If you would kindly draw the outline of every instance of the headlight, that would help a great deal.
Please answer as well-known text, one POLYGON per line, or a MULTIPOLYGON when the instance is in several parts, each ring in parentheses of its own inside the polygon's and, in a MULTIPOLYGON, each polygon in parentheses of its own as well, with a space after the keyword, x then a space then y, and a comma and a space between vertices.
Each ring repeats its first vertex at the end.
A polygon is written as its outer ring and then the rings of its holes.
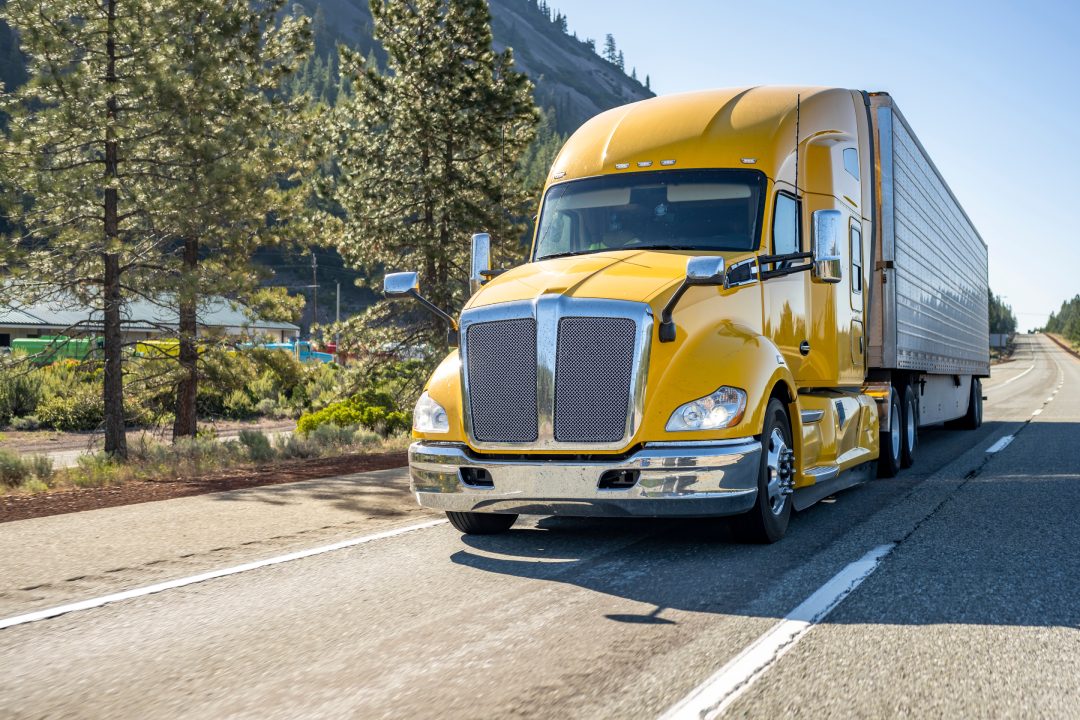
POLYGON ((444 408, 431 398, 429 394, 425 391, 418 401, 414 410, 413 427, 415 431, 423 433, 444 433, 449 431, 449 424, 448 417, 444 408))
POLYGON ((720 429, 730 427, 737 424, 742 420, 746 406, 746 392, 740 389, 724 386, 710 395, 683 405, 673 413, 666 426, 668 432, 720 429))

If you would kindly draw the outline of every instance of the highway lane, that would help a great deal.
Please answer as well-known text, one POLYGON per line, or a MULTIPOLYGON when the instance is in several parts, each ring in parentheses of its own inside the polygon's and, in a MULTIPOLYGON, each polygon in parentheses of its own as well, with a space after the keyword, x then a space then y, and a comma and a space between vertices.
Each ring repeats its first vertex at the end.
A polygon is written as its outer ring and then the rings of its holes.
POLYGON ((732 543, 725 523, 527 519, 502 538, 463 538, 447 525, 0 632, 0 716, 294 717, 304 715, 351 717, 657 717, 754 640, 844 566, 883 542, 901 542, 871 578, 738 700, 731 715, 763 716, 801 710, 805 716, 909 714, 995 714, 987 699, 1013 711, 1023 706, 986 692, 997 678, 1012 677, 1053 698, 1037 706, 1047 715, 1077 715, 1076 697, 1060 686, 1077 676, 1076 585, 1066 570, 1076 565, 1074 520, 1076 460, 1067 452, 1078 444, 1080 364, 1039 337, 1021 337, 1021 352, 986 384, 986 426, 977 432, 924 432, 919 465, 894 480, 875 481, 794 517, 787 540, 767 548, 732 543), (989 460, 985 449, 1010 433, 1017 439, 989 460), (1059 503, 1046 512, 1040 503, 1050 495, 1059 503), (1065 383, 1053 403, 1045 403, 1059 381, 1065 383))

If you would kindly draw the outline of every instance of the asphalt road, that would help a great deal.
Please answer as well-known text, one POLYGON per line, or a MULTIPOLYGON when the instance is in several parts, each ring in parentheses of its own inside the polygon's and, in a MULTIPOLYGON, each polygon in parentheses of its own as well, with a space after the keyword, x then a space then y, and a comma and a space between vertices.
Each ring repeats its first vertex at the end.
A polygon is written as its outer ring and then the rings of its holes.
MULTIPOLYGON (((725 708, 729 717, 1080 717, 1080 458, 1080 362, 1040 336, 1020 336, 1021 350, 986 383, 985 427, 978 431, 926 430, 915 469, 843 493, 793 518, 787 539, 769 547, 736 544, 725 523, 523 518, 507 536, 468 539, 441 524, 141 597, 0 630, 0 717, 357 717, 565 717, 656 718, 700 686, 838 573, 876 547, 891 548, 874 572, 818 624, 763 663, 725 708)), ((24 521, 0 527, 3 617, 325 543, 361 537, 435 518, 410 506, 401 472, 24 521)))

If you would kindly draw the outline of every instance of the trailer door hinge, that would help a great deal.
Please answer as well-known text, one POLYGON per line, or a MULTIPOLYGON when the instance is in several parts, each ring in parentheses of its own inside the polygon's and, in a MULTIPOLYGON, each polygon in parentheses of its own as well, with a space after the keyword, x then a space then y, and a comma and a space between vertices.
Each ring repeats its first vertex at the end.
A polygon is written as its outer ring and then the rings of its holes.
POLYGON ((876 265, 876 270, 894 269, 894 261, 890 260, 885 261, 878 261, 876 265))

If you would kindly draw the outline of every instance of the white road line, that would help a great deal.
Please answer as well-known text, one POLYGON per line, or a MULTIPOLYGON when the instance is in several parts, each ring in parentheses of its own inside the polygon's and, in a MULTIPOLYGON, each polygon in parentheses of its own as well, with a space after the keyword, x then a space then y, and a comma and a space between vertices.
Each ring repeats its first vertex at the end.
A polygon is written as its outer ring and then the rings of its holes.
POLYGON ((136 598, 278 564, 306 558, 393 537, 443 524, 449 521, 440 519, 393 529, 328 545, 295 552, 284 555, 177 579, 69 604, 58 606, 0 620, 0 630, 15 626, 55 617, 68 613, 90 609, 125 600, 136 598))
POLYGON ((660 720, 708 720, 719 716, 813 627, 819 623, 869 576, 895 547, 894 542, 876 547, 858 560, 848 565, 822 586, 769 631, 758 639, 662 716, 660 720))
POLYGON ((1003 437, 986 450, 986 453, 991 454, 999 452, 1005 448, 1015 439, 1015 435, 1008 435, 1003 437))
POLYGON ((1040 415, 1043 411, 1042 408, 1036 410, 1032 413, 1032 417, 1036 417, 1040 415))
POLYGON ((1005 381, 998 385, 993 385, 987 388, 989 390, 996 389, 1007 385, 1023 377, 1027 374, 1034 370, 1035 366, 1034 364, 1027 369, 1018 375, 1005 381))

